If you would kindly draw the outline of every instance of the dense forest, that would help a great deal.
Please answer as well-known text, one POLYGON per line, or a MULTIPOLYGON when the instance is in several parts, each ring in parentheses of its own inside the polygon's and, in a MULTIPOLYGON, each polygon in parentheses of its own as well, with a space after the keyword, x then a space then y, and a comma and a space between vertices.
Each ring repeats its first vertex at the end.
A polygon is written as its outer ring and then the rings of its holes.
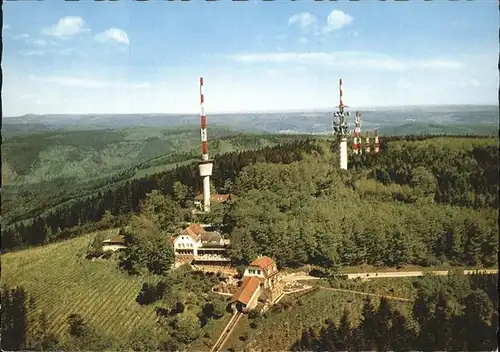
MULTIPOLYGON (((178 165, 189 164, 199 159, 199 131, 191 126, 179 126, 174 128, 161 129, 142 127, 118 130, 78 131, 59 131, 22 136, 6 139, 2 146, 2 224, 7 224, 36 217, 56 206, 70 200, 84 197, 115 187, 120 183, 142 178, 146 175, 165 171, 178 165)), ((219 126, 213 126, 211 133, 210 155, 216 156, 222 153, 258 149, 286 142, 295 137, 287 135, 259 134, 244 134, 219 126)))
MULTIPOLYGON (((231 255, 235 263, 246 263, 259 253, 274 256, 280 265, 293 266, 307 263, 353 265, 363 264, 399 266, 404 264, 433 265, 443 263, 492 266, 496 263, 498 243, 495 206, 498 202, 496 191, 498 186, 498 149, 492 146, 492 140, 473 137, 466 138, 416 137, 389 137, 382 140, 381 153, 351 157, 351 169, 346 172, 339 172, 337 153, 331 153, 331 142, 312 139, 298 139, 294 142, 254 151, 226 153, 215 159, 213 185, 220 191, 237 193, 238 199, 219 212, 214 208, 213 216, 220 215, 228 226, 233 245, 231 255)), ((106 226, 118 226, 128 221, 128 214, 138 211, 141 200, 155 188, 186 206, 201 186, 196 163, 128 182, 86 198, 71 201, 29 222, 21 222, 2 231, 2 249, 7 250, 46 243, 105 226, 101 220, 107 209, 115 216, 106 219, 106 226), (181 196, 175 196, 174 184, 181 182, 185 190, 181 196)))
MULTIPOLYGON (((36 311, 36 304, 22 288, 2 289, 2 336, 18 335, 1 343, 13 348, 54 349, 120 349, 130 342, 137 350, 187 348, 201 338, 209 340, 209 323, 225 316, 225 302, 209 290, 219 279, 218 275, 204 275, 185 269, 170 271, 174 253, 165 238, 178 229, 184 221, 223 222, 231 240, 230 255, 234 265, 245 265, 259 254, 274 257, 280 267, 292 267, 310 264, 331 268, 364 264, 397 267, 409 264, 426 266, 445 265, 495 267, 498 255, 497 186, 498 152, 492 139, 470 138, 414 137, 384 138, 379 154, 351 156, 349 171, 339 170, 336 146, 328 139, 298 138, 293 142, 252 151, 225 153, 215 160, 213 187, 219 191, 235 193, 237 197, 224 205, 214 205, 210 213, 197 218, 190 211, 193 196, 201 189, 196 162, 124 183, 83 199, 75 199, 30 222, 20 222, 2 231, 2 247, 4 251, 48 243, 97 229, 129 225, 125 230, 126 250, 114 257, 117 267, 142 280, 137 290, 136 304, 155 307, 160 329, 134 331, 129 342, 115 341, 92 327, 76 312, 66 317, 67 330, 61 341, 47 330, 47 316, 26 313, 36 311)), ((383 298, 377 309, 370 299, 366 299, 361 321, 351 321, 347 310, 339 323, 330 320, 319 326, 307 327, 293 350, 428 350, 437 346, 444 350, 469 350, 492 348, 497 307, 495 285, 497 276, 479 275, 466 276, 455 274, 448 277, 426 277, 415 280, 416 298, 411 316, 397 311, 383 298), (436 335, 436 326, 445 326, 445 334, 436 335)), ((85 254, 88 259, 101 256, 101 238, 95 238, 85 254)))
POLYGON ((304 329, 301 338, 292 345, 292 351, 407 351, 411 350, 430 351, 493 351, 497 346, 498 311, 497 286, 498 275, 475 274, 468 276, 456 274, 445 277, 423 277, 414 281, 417 294, 412 309, 412 314, 406 316, 398 310, 393 308, 384 296, 376 308, 370 297, 366 296, 360 321, 351 321, 347 309, 338 323, 329 318, 322 326, 314 326, 304 329))
MULTIPOLYGON (((336 171, 337 156, 324 150, 293 164, 255 164, 243 169, 233 187, 238 197, 229 208, 224 222, 228 225, 232 243, 231 256, 236 263, 247 263, 260 254, 272 256, 283 266, 299 266, 307 263, 326 266, 339 265, 349 266, 363 264, 393 266, 413 264, 426 266, 444 264, 493 266, 498 260, 497 212, 491 205, 495 204, 498 181, 491 176, 487 187, 477 182, 471 182, 467 189, 460 188, 456 178, 449 178, 447 183, 439 183, 439 173, 443 169, 432 165, 413 167, 407 162, 405 184, 399 184, 392 179, 400 174, 399 162, 408 152, 403 148, 391 158, 384 156, 386 152, 391 155, 391 144, 399 145, 401 141, 389 141, 379 154, 352 158, 357 167, 343 173, 336 171), (462 196, 459 191, 493 200, 487 204, 475 204, 477 208, 454 205, 462 196), (369 159, 373 169, 392 169, 385 183, 371 178, 372 174, 361 158, 369 159)), ((462 153, 472 157, 487 154, 491 163, 478 163, 468 176, 465 169, 461 175, 473 179, 478 172, 484 174, 498 166, 497 151, 492 148, 472 145, 462 153)), ((425 160, 432 160, 438 146, 448 143, 448 149, 457 148, 468 140, 460 139, 433 140, 426 144, 413 141, 413 152, 425 160)), ((445 154, 435 162, 446 168, 447 163, 441 160, 449 155, 449 163, 454 162, 461 171, 460 163, 469 161, 464 157, 456 159, 454 153, 445 154)))
MULTIPOLYGON (((195 163, 140 178, 120 183, 114 188, 109 188, 104 191, 100 190, 89 196, 68 201, 53 209, 49 212, 30 220, 20 221, 10 226, 5 226, 2 230, 2 247, 3 251, 30 245, 36 245, 47 243, 86 231, 100 228, 99 221, 104 214, 105 210, 109 210, 119 219, 123 219, 120 215, 137 212, 140 201, 150 192, 155 189, 159 189, 165 194, 171 195, 173 191, 173 186, 176 181, 180 181, 189 188, 188 197, 193 198, 195 194, 201 187, 201 181, 198 176, 197 164, 195 163)), ((301 159, 302 155, 317 147, 312 140, 304 140, 300 139, 294 142, 272 147, 266 147, 256 151, 234 152, 224 154, 215 160, 213 180, 216 188, 223 187, 227 179, 234 180, 237 174, 243 167, 255 162, 291 162, 301 159)))

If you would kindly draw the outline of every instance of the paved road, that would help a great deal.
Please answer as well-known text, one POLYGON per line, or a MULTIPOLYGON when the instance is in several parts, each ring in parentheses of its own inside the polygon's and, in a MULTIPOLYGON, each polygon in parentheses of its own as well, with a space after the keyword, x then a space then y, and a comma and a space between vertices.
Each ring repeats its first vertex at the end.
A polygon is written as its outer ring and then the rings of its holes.
MULTIPOLYGON (((392 272, 376 272, 354 273, 342 273, 339 275, 346 275, 348 279, 362 278, 367 279, 387 278, 402 277, 417 277, 422 276, 426 273, 431 273, 435 275, 448 275, 449 271, 396 271, 392 272)), ((319 278, 311 276, 304 272, 298 272, 300 273, 295 273, 284 275, 283 279, 285 282, 296 281, 300 281, 317 279, 319 278)), ((479 272, 483 273, 492 274, 498 273, 498 269, 479 269, 475 270, 464 270, 464 274, 470 274, 475 272, 479 272)))

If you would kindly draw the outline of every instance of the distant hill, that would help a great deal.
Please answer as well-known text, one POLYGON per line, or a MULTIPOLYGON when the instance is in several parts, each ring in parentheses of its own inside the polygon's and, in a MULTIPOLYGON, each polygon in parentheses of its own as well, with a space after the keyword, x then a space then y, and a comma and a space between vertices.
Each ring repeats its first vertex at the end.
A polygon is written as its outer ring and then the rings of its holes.
MULTIPOLYGON (((363 130, 372 130, 377 126, 382 134, 389 134, 400 133, 395 128, 405 124, 404 133, 410 132, 415 134, 426 133, 426 124, 440 124, 446 130, 459 125, 467 125, 466 131, 473 130, 476 134, 486 130, 491 127, 497 129, 499 121, 499 106, 484 106, 458 105, 452 106, 391 107, 385 108, 360 108, 363 130), (410 129, 407 123, 418 123, 410 129)), ((170 127, 180 125, 199 125, 199 116, 194 114, 115 114, 63 115, 27 115, 16 117, 9 117, 4 119, 4 126, 8 132, 10 124, 43 124, 51 128, 76 129, 88 128, 97 129, 133 127, 139 126, 148 127, 170 127)), ((332 128, 332 114, 335 108, 330 111, 279 112, 267 113, 250 113, 208 114, 209 133, 214 125, 221 124, 237 130, 258 132, 281 133, 328 133, 332 128)), ((354 121, 352 115, 348 121, 352 128, 354 121)))
MULTIPOLYGON (((200 137, 199 129, 194 126, 181 126, 173 128, 165 128, 141 127, 118 129, 84 130, 70 131, 61 130, 14 136, 3 141, 2 148, 3 175, 5 184, 16 183, 32 183, 51 180, 57 178, 71 178, 84 179, 101 176, 121 170, 132 165, 140 164, 148 160, 173 153, 191 151, 199 145, 200 137)), ((221 126, 213 126, 209 133, 212 139, 237 135, 240 132, 221 126)))
POLYGON ((21 135, 38 132, 45 132, 50 131, 55 129, 55 127, 44 124, 38 123, 9 123, 4 121, 2 124, 2 140, 8 138, 21 135))

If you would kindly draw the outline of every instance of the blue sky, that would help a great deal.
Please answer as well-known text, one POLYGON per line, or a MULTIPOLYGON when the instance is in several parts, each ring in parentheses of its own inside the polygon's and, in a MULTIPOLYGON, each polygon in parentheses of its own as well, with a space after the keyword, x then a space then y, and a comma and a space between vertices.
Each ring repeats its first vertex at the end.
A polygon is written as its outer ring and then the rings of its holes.
POLYGON ((354 107, 438 104, 497 104, 498 80, 498 9, 495 1, 432 1, 387 2, 371 1, 347 2, 280 1, 216 2, 192 1, 188 3, 155 1, 141 3, 122 0, 118 2, 66 2, 54 1, 4 2, 3 110, 6 116, 34 113, 195 113, 199 111, 198 76, 205 76, 206 112, 320 109, 333 107, 338 101, 338 78, 344 80, 344 102, 354 107))

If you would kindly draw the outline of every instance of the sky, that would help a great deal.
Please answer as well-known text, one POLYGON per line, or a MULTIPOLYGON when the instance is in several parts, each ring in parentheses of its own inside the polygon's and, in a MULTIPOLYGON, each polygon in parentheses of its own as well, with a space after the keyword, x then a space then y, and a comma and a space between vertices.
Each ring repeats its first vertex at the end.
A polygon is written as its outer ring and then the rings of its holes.
POLYGON ((452 104, 498 104, 498 10, 496 1, 432 1, 384 2, 376 1, 340 2, 284 1, 265 2, 252 0, 246 2, 164 1, 135 2, 122 0, 115 2, 80 1, 76 2, 49 1, 3 2, 3 115, 8 116, 27 114, 114 113, 199 113, 199 77, 204 76, 205 106, 206 113, 331 109, 338 104, 338 80, 342 77, 344 103, 353 107, 452 104))

